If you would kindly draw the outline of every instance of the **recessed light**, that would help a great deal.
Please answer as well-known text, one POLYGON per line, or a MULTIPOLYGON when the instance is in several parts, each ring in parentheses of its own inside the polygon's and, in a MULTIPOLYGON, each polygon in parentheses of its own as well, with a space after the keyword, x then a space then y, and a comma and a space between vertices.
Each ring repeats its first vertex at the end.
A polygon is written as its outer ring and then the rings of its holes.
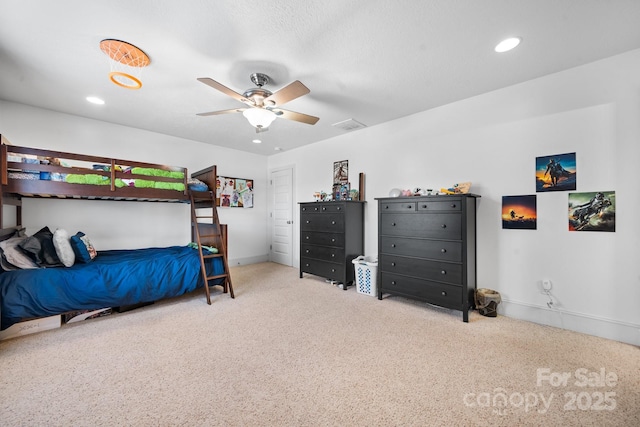
POLYGON ((104 105, 105 103, 105 101, 100 98, 93 96, 89 96, 85 99, 89 102, 98 105, 104 105))
POLYGON ((252 142, 258 144, 263 142, 259 139, 253 139, 252 142))
POLYGON ((522 39, 519 37, 511 37, 513 38, 508 38, 502 41, 495 47, 495 51, 499 53, 507 52, 507 51, 511 50, 519 45, 522 39))

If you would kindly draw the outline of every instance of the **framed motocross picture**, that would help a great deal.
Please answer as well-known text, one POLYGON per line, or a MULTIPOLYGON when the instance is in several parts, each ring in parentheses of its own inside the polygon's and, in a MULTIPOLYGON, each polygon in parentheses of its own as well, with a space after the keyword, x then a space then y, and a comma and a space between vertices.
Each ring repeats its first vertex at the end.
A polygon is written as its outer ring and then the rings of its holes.
POLYGON ((594 231, 615 232, 615 191, 601 191, 595 192, 569 193, 568 209, 569 231, 594 231))
POLYGON ((536 192, 559 191, 569 191, 576 190, 576 153, 566 153, 536 158, 536 192))

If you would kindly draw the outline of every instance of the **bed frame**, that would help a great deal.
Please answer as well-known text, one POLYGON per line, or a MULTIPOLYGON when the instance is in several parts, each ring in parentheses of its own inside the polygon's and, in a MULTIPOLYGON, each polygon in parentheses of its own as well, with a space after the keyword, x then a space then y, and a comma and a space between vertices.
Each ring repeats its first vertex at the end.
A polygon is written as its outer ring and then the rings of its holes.
MULTIPOLYGON (((132 201, 189 202, 187 182, 188 177, 186 168, 168 166, 149 163, 31 148, 8 145, 6 140, 0 136, 2 143, 0 150, 0 182, 2 189, 0 196, 0 203, 21 206, 20 200, 24 197, 43 197, 132 201), (75 184, 61 181, 40 179, 15 179, 16 174, 35 176, 50 176, 54 174, 73 174, 77 176, 101 176, 109 180, 110 185, 75 184), (136 179, 169 184, 183 183, 184 191, 156 188, 141 188, 130 186, 116 187, 116 179, 136 179), (181 179, 168 177, 140 175, 120 171, 115 167, 120 165, 142 168, 149 168, 172 172, 178 172, 184 174, 181 179), (13 156, 41 158, 40 163, 15 162, 13 156), (62 163, 76 164, 80 163, 90 166, 63 166, 49 162, 44 159, 56 159, 62 163), (110 170, 92 170, 90 164, 106 165, 110 170)), ((206 182, 211 188, 215 188, 215 177, 212 182, 206 182)), ((0 218, 0 229, 4 226, 0 218)))
MULTIPOLYGON (((0 229, 10 226, 22 226, 22 198, 45 198, 157 202, 192 203, 195 194, 209 194, 188 190, 188 173, 187 168, 111 158, 16 146, 10 143, 0 134, 0 229), (81 184, 51 179, 54 174, 101 177, 108 185, 81 184), (123 171, 116 166, 132 168, 142 168, 181 173, 181 177, 154 176, 135 174, 123 171), (3 205, 14 205, 16 209, 16 224, 5 225, 2 210, 3 205), (122 180, 144 180, 147 184, 166 188, 118 186, 115 182, 122 180), (93 164, 105 166, 103 170, 92 168, 93 164), (179 187, 184 190, 166 189, 167 186, 179 187), (18 158, 29 158, 33 163, 26 162, 18 158)), ((206 183, 215 196, 217 169, 214 165, 194 173, 190 176, 206 183)), ((227 224, 218 224, 224 261, 227 255, 227 224)), ((216 207, 211 203, 207 204, 200 201, 193 204, 193 208, 216 207)), ((192 218, 192 241, 194 236, 194 222, 192 218)), ((227 292, 226 281, 223 292, 227 292)))

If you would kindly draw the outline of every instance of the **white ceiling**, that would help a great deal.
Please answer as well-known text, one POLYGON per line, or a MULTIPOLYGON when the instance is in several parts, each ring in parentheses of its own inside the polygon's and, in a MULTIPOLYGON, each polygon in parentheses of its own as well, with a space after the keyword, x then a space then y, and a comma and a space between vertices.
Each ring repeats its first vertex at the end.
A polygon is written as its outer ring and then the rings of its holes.
POLYGON ((275 147, 288 150, 345 133, 332 124, 351 118, 371 126, 631 50, 640 48, 640 0, 304 0, 216 0, 153 1, 149 0, 1 0, 0 5, 0 99, 265 155, 276 154, 275 147), (287 103, 284 108, 321 118, 314 126, 277 118, 268 131, 260 134, 262 145, 250 142, 257 134, 240 113, 201 117, 197 113, 245 106, 195 79, 207 76, 240 93, 254 86, 248 76, 255 72, 267 73, 273 80, 266 88, 274 91, 297 79, 308 87, 311 93, 287 103), (140 91, 121 88, 108 81, 109 61, 98 45, 105 38, 124 40, 147 52, 152 63, 142 71, 140 91), (524 42, 513 52, 498 54, 492 48, 506 36, 521 36, 524 42), (102 107, 86 103, 85 96, 99 96, 107 102, 102 107))

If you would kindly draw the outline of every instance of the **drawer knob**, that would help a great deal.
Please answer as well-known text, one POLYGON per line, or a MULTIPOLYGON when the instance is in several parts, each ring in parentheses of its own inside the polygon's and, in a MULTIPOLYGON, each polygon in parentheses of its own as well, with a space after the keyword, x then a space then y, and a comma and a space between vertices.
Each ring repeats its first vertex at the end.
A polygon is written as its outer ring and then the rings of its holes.
POLYGON ((337 207, 338 212, 340 209, 341 211, 341 207, 337 207))
POLYGON ((395 264, 397 263, 393 262, 392 261, 391 266, 395 266, 394 267, 397 265, 395 264))
POLYGON ((446 275, 447 274, 445 270, 442 270, 441 273, 442 275, 446 275))
POLYGON ((425 205, 422 205, 423 210, 424 209, 428 208, 427 207, 426 203, 425 205))
POLYGON ((309 238, 309 236, 304 237, 306 238, 307 241, 309 238))
POLYGON ((305 211, 306 211, 306 207, 303 207, 302 210, 305 211))
POLYGON ((446 291, 442 291, 441 294, 442 296, 446 296, 447 295, 446 291))
POLYGON ((325 211, 326 209, 326 207, 323 207, 322 210, 325 211))
POLYGON ((334 258, 335 256, 335 254, 331 254, 331 257, 334 258))
POLYGON ((456 208, 456 204, 451 204, 451 208, 456 208))
POLYGON ((441 249, 441 253, 446 253, 447 252, 446 249, 442 248, 444 249, 441 249))
POLYGON ((390 225, 395 226, 396 226, 396 223, 395 222, 390 225))
POLYGON ((389 206, 387 205, 385 205, 385 209, 389 209, 389 206))
POLYGON ((391 281, 391 285, 396 285, 396 282, 395 281, 391 281))
POLYGON ((335 272, 336 270, 332 268, 332 270, 330 271, 335 272))
POLYGON ((394 248, 396 247, 396 244, 391 244, 391 247, 394 248))
POLYGON ((306 223, 309 224, 310 222, 310 220, 306 220, 306 223))
POLYGON ((412 209, 412 205, 407 205, 408 210, 409 209, 412 209))
POLYGON ((305 252, 307 253, 310 253, 310 250, 308 249, 307 248, 305 252))
POLYGON ((311 265, 307 263, 306 262, 305 266, 308 267, 311 265))
POLYGON ((317 211, 318 209, 318 207, 315 207, 314 210, 317 211))
POLYGON ((335 238, 333 238, 332 237, 331 242, 335 242, 335 238))
POLYGON ((332 225, 335 225, 337 223, 334 221, 332 221, 332 225))
POLYGON ((442 226, 441 226, 443 229, 446 228, 446 224, 442 224, 442 226))

